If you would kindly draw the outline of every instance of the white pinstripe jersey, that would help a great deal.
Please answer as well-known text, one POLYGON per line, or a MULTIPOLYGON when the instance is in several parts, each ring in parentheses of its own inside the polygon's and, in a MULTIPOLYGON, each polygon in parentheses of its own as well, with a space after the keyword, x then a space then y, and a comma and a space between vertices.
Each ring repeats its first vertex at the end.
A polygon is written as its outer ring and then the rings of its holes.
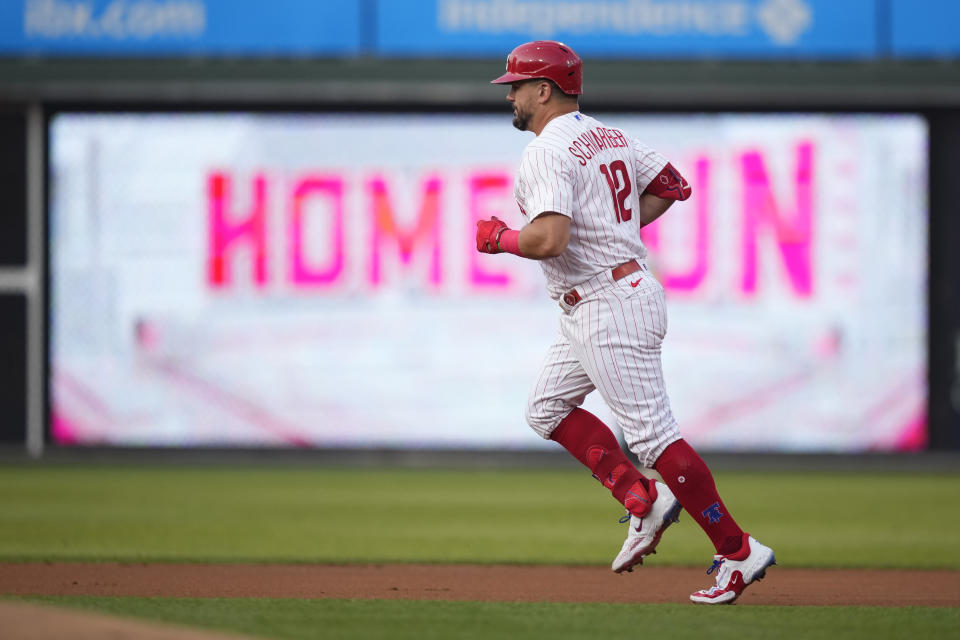
POLYGON ((559 299, 565 292, 601 272, 633 259, 646 257, 647 251, 640 238, 637 211, 639 196, 668 162, 663 156, 617 129, 606 127, 596 119, 576 111, 552 119, 525 149, 515 183, 515 197, 528 222, 545 212, 554 212, 571 217, 570 241, 566 250, 561 256, 540 261, 547 280, 547 289, 552 298, 559 299))

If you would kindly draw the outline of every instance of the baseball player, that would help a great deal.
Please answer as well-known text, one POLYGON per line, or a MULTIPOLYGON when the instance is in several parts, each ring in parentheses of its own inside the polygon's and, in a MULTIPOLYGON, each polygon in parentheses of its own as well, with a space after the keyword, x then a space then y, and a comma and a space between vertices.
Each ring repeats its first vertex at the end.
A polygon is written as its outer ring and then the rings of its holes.
POLYGON ((585 465, 628 511, 628 535, 611 568, 618 573, 629 571, 654 552, 665 530, 676 520, 682 506, 708 534, 717 551, 708 574, 715 573, 716 585, 690 595, 694 603, 731 603, 775 561, 773 551, 742 531, 718 494, 711 471, 681 436, 665 390, 660 352, 667 325, 664 290, 644 261, 647 253, 638 231, 661 216, 675 201, 690 198, 691 188, 666 158, 621 131, 580 112, 577 98, 582 92, 582 61, 570 47, 555 41, 534 41, 517 46, 507 57, 506 72, 491 82, 511 86, 506 99, 513 105, 515 128, 536 134, 523 153, 515 184, 515 196, 526 223, 518 232, 495 217, 477 222, 477 250, 484 253, 509 253, 541 262, 549 293, 562 307, 559 331, 530 394, 525 418, 537 433, 560 444, 585 465), (630 463, 608 426, 580 407, 588 393, 598 390, 620 424, 627 444, 645 467, 656 469, 666 484, 645 477, 630 463))

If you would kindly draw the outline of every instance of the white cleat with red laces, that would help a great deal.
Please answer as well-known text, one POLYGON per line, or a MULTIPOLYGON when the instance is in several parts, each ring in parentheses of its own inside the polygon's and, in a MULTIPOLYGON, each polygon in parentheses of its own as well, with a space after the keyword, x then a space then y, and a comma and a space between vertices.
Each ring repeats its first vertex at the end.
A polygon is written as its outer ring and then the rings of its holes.
POLYGON ((698 604, 732 604, 741 594, 748 585, 763 578, 768 567, 776 564, 773 550, 760 543, 748 534, 744 534, 744 543, 739 551, 733 554, 723 555, 715 555, 713 564, 705 573, 710 574, 716 571, 716 585, 706 590, 697 591, 690 596, 691 601, 698 604))
POLYGON ((631 570, 637 565, 642 564, 643 558, 654 553, 665 529, 678 520, 678 515, 682 507, 668 487, 664 483, 654 482, 654 489, 656 495, 650 511, 642 518, 631 515, 629 517, 628 534, 620 552, 612 563, 612 570, 617 573, 631 570))

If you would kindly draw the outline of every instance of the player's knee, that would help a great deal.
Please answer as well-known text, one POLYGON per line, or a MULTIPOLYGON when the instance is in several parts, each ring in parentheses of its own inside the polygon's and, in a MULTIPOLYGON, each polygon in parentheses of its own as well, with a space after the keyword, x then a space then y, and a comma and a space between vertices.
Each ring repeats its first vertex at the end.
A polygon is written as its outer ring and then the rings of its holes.
POLYGON ((643 467, 652 468, 667 447, 681 437, 676 423, 672 422, 662 426, 640 429, 636 429, 625 426, 621 423, 626 443, 630 451, 634 453, 643 467))
POLYGON ((529 426, 543 438, 548 439, 555 428, 569 412, 570 408, 558 406, 560 403, 539 398, 531 397, 528 401, 525 411, 525 418, 529 426))

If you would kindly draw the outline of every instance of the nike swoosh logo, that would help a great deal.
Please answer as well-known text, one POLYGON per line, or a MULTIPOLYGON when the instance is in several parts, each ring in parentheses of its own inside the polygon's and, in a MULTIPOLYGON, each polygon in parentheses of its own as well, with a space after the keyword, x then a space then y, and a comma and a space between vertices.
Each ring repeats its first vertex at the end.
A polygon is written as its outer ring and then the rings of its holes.
POLYGON ((642 277, 640 278, 634 282, 632 282, 630 283, 632 287, 636 288, 643 279, 642 277))

